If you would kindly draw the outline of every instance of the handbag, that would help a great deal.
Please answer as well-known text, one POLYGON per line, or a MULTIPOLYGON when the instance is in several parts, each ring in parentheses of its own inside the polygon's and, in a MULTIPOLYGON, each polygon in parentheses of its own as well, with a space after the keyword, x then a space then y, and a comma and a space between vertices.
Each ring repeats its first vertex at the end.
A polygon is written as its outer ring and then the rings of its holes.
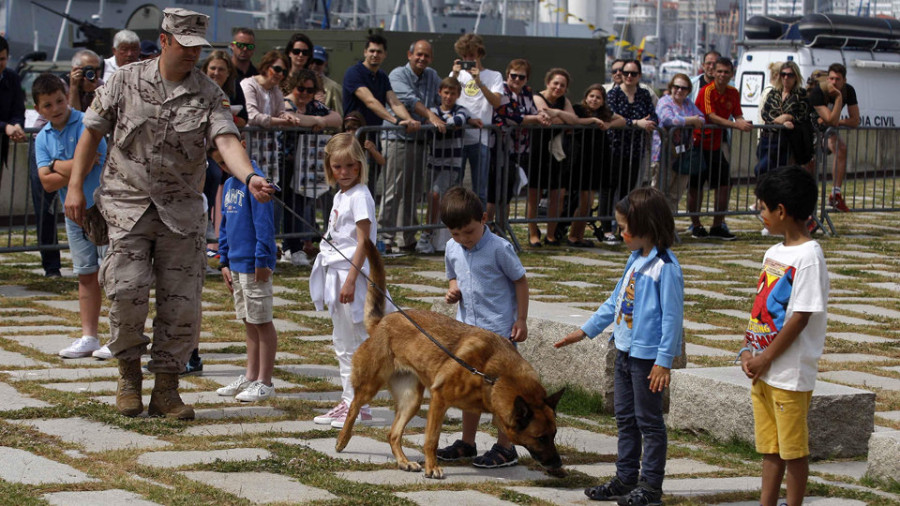
POLYGON ((676 155, 676 159, 673 168, 678 174, 695 176, 703 173, 706 169, 706 165, 702 154, 702 150, 692 145, 682 152, 676 155))

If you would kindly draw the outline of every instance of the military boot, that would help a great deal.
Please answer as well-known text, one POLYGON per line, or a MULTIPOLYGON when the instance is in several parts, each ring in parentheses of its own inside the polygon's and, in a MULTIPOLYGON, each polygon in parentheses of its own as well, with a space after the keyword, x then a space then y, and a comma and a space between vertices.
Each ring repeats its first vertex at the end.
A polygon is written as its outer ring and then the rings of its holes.
POLYGON ((195 415, 192 406, 184 404, 178 393, 178 373, 156 373, 154 387, 152 391, 148 411, 149 416, 154 417, 162 417, 162 416, 184 420, 193 420, 195 415))
POLYGON ((120 376, 118 381, 116 397, 116 406, 118 411, 124 416, 134 417, 142 413, 143 407, 141 394, 142 386, 142 373, 139 359, 129 360, 118 359, 118 364, 120 376))

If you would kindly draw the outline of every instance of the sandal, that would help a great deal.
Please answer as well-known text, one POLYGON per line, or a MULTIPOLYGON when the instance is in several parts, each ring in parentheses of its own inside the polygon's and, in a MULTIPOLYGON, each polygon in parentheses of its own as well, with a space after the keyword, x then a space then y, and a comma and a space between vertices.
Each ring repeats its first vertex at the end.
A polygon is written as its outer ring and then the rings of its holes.
POLYGON ((573 240, 571 239, 567 239, 567 245, 571 247, 589 248, 594 247, 594 242, 590 240, 584 239, 573 240))
POLYGON ((533 241, 529 241, 529 245, 534 248, 537 248, 542 247, 542 244, 540 240, 532 242, 533 241))
POLYGON ((548 246, 555 247, 560 245, 560 241, 556 240, 554 240, 550 241, 548 237, 544 237, 543 242, 544 244, 548 246))
POLYGON ((632 490, 636 488, 636 484, 630 485, 623 482, 616 477, 603 485, 586 488, 584 492, 589 499, 599 501, 615 501, 629 494, 632 490))
POLYGON ((457 440, 451 445, 437 450, 436 455, 437 459, 443 461, 456 461, 461 459, 475 457, 477 454, 477 447, 473 444, 471 445, 461 440, 457 440))
POLYGON ((504 448, 498 444, 494 444, 492 448, 483 455, 474 459, 472 464, 476 467, 490 469, 513 466, 518 464, 518 456, 514 446, 508 449, 504 448))

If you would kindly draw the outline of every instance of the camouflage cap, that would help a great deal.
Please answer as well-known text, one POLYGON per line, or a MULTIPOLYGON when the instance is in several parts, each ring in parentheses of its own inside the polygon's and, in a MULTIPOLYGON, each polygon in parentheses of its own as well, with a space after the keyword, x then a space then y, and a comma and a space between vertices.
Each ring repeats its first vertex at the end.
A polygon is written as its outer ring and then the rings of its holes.
POLYGON ((166 8, 163 12, 162 30, 173 35, 176 40, 183 46, 189 47, 203 45, 212 45, 205 39, 209 18, 207 15, 181 8, 166 8))

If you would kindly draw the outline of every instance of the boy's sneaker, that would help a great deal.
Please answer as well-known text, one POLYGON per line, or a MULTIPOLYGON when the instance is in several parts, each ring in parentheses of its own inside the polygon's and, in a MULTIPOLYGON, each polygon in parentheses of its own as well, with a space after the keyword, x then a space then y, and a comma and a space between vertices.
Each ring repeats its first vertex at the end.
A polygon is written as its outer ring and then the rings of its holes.
POLYGON ((109 349, 107 344, 92 352, 92 357, 102 360, 108 360, 113 358, 113 355, 109 349))
POLYGON ((254 381, 249 387, 236 395, 235 399, 242 402, 255 402, 275 397, 276 394, 274 386, 275 385, 269 386, 260 381, 254 381))
POLYGON ((308 267, 311 265, 307 253, 301 250, 294 252, 292 251, 290 254, 290 260, 293 265, 299 267, 308 267))
POLYGON ((59 356, 63 358, 80 358, 92 356, 93 352, 100 349, 100 345, 98 340, 96 337, 88 336, 84 336, 74 341, 70 346, 69 346, 59 352, 59 356))
MULTIPOLYGON (((360 411, 356 419, 356 423, 363 423, 372 421, 373 417, 369 408, 363 407, 360 411)), ((332 428, 342 429, 346 421, 347 417, 347 410, 345 410, 340 416, 332 420, 330 424, 332 428)))
POLYGON ((220 396, 234 396, 248 388, 253 382, 247 380, 244 375, 240 375, 235 381, 221 388, 217 389, 216 393, 220 396))
POLYGON ((699 226, 695 226, 691 228, 691 236, 694 238, 706 238, 709 236, 709 232, 701 225, 699 226))
POLYGON ((589 499, 599 501, 611 501, 618 500, 628 495, 637 488, 637 484, 627 484, 621 481, 618 477, 615 477, 605 484, 587 488, 584 492, 589 499))
POLYGON ((423 232, 420 237, 415 247, 415 251, 420 254, 431 254, 435 253, 435 249, 432 243, 432 233, 428 232, 423 232))
POLYGON ((346 414, 349 406, 342 401, 325 414, 317 416, 312 420, 317 424, 327 425, 331 424, 331 422, 346 414))
POLYGON ((724 224, 723 225, 711 227, 708 233, 708 237, 712 239, 717 239, 727 241, 732 241, 736 239, 736 236, 730 232, 724 224))
POLYGON ((850 210, 846 204, 843 198, 841 193, 832 193, 829 197, 829 205, 835 209, 842 212, 849 212, 850 210))
POLYGON ((662 506, 661 496, 663 492, 659 489, 655 489, 644 482, 640 482, 636 488, 626 495, 618 499, 617 504, 621 506, 662 506))
POLYGON ((603 235, 603 240, 604 244, 611 245, 616 245, 622 243, 622 239, 618 237, 614 234, 610 232, 608 232, 603 235))
POLYGON ((189 359, 188 363, 186 364, 185 369, 180 375, 183 376, 200 374, 203 370, 203 365, 201 357, 197 357, 196 361, 193 358, 189 359))

